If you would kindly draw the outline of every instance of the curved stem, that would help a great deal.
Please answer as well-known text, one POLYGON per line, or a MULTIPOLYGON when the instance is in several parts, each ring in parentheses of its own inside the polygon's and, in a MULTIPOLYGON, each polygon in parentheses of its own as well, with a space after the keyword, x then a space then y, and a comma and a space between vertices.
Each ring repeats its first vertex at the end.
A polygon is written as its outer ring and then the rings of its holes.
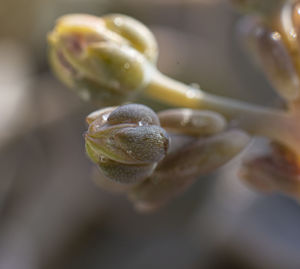
POLYGON ((233 126, 243 129, 253 135, 265 136, 269 138, 283 143, 295 150, 300 154, 300 132, 295 125, 295 117, 290 113, 274 109, 271 109, 223 97, 212 95, 186 85, 170 78, 164 75, 159 72, 155 72, 152 81, 147 87, 144 92, 147 96, 156 100, 170 105, 198 109, 202 109, 215 111, 221 114, 230 121, 233 126))

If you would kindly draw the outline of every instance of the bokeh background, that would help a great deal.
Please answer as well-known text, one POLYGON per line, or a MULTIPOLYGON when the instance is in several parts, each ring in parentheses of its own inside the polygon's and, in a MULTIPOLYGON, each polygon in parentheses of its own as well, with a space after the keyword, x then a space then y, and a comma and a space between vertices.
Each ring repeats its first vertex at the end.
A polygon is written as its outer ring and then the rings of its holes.
MULTIPOLYGON (((85 130, 85 116, 96 108, 83 102, 72 92, 67 89, 52 75, 47 62, 46 36, 58 16, 68 13, 87 13, 98 15, 109 13, 122 13, 135 17, 150 27, 157 38, 160 50, 159 69, 170 76, 190 84, 198 84, 203 89, 213 93, 267 106, 281 106, 280 101, 264 77, 248 58, 240 44, 237 25, 241 15, 231 8, 227 0, 30 0, 0 0, 0 269, 50 269, 139 268, 206 269, 236 268, 300 269, 300 208, 297 202, 279 194, 261 194, 252 190, 236 176, 240 156, 216 172, 200 178, 185 194, 157 212, 145 215, 136 212, 125 196, 104 192, 91 179, 92 165, 85 155, 82 135, 85 130)), ((256 139, 249 150, 259 147, 260 140, 256 139)))

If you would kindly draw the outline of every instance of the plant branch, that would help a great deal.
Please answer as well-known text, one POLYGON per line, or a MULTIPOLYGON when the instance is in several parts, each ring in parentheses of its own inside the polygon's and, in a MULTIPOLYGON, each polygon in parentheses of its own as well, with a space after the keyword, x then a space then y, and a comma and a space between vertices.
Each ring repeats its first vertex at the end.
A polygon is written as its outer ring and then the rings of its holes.
POLYGON ((244 130, 253 135, 265 136, 273 140, 283 143, 297 151, 300 157, 300 133, 295 123, 295 117, 292 113, 279 110, 262 107, 224 97, 221 97, 206 93, 201 90, 193 88, 168 77, 158 71, 154 71, 151 82, 145 89, 144 94, 151 98, 173 106, 184 107, 196 109, 202 109, 215 111, 221 114, 229 121, 231 121, 233 126, 244 130))

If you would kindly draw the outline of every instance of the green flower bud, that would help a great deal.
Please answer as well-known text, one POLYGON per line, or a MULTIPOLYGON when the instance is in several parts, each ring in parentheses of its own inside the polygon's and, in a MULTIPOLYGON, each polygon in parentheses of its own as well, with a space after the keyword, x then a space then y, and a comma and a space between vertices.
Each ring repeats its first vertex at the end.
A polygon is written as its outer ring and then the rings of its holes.
POLYGON ((290 54, 289 48, 283 38, 281 33, 277 31, 274 31, 270 28, 260 19, 253 17, 248 17, 243 20, 240 28, 249 50, 259 64, 263 69, 269 80, 274 87, 282 97, 288 101, 294 101, 300 97, 300 81, 297 69, 294 55, 290 54))
POLYGON ((272 142, 267 152, 264 153, 257 156, 251 156, 244 160, 240 173, 240 177, 253 187, 258 190, 266 192, 279 191, 298 198, 300 191, 300 169, 298 157, 292 150, 281 144, 276 142, 272 142))
POLYGON ((109 178, 116 181, 124 183, 129 183, 141 181, 151 174, 159 161, 165 157, 168 149, 169 141, 167 133, 159 125, 159 120, 156 114, 146 106, 134 104, 129 104, 115 108, 109 108, 95 112, 88 116, 87 120, 89 127, 85 136, 86 142, 86 151, 91 160, 96 163, 104 174, 109 178))
POLYGON ((215 134, 219 132, 223 131, 226 126, 226 122, 225 118, 221 115, 215 112, 211 111, 198 110, 186 109, 171 109, 169 110, 165 110, 159 113, 159 117, 162 127, 169 131, 176 133, 199 136, 206 136, 215 134))
MULTIPOLYGON (((195 138, 187 144, 183 140, 183 145, 174 152, 168 154, 166 158, 161 162, 151 176, 146 180, 129 191, 129 197, 138 209, 144 211, 156 209, 166 203, 171 199, 184 191, 199 177, 217 169, 229 161, 244 149, 248 144, 250 140, 249 136, 244 132, 237 130, 231 130, 213 136, 202 138, 195 138)), ((170 140, 173 141, 173 136, 170 140)))
POLYGON ((100 100, 102 104, 115 104, 123 102, 134 95, 139 90, 143 88, 150 82, 152 70, 148 62, 155 63, 157 58, 157 47, 156 42, 152 34, 144 25, 133 19, 123 15, 111 15, 100 18, 94 16, 77 14, 64 16, 58 20, 54 30, 50 33, 48 37, 50 48, 49 54, 52 67, 59 78, 69 87, 76 89, 82 98, 100 100))

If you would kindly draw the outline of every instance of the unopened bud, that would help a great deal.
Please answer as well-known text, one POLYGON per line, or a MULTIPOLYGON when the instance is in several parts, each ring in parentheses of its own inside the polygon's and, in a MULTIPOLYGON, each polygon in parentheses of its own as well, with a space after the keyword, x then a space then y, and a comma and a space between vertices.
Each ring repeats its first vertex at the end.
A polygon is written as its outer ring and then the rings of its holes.
POLYGON ((258 156, 252 156, 246 160, 244 162, 240 172, 240 177, 253 187, 261 191, 269 192, 272 191, 279 191, 294 196, 299 197, 300 187, 300 168, 297 155, 292 150, 283 145, 276 142, 273 142, 270 146, 269 152, 267 152, 258 156))
POLYGON ((294 58, 298 58, 299 56, 299 29, 300 25, 299 24, 299 1, 286 1, 286 2, 281 8, 273 23, 274 27, 278 28, 282 35, 290 52, 294 58))
POLYGON ((211 111, 198 110, 188 109, 170 109, 162 111, 158 114, 160 121, 162 127, 171 132, 184 134, 198 136, 206 136, 215 134, 223 131, 226 126, 226 121, 224 117, 218 113, 211 111))
POLYGON ((101 100, 101 104, 115 104, 126 100, 148 84, 150 82, 152 70, 148 62, 155 63, 157 58, 157 48, 155 39, 149 30, 143 25, 137 21, 129 17, 122 15, 111 15, 100 18, 88 15, 75 15, 64 16, 58 20, 54 30, 50 33, 48 37, 50 48, 50 61, 55 72, 62 81, 68 86, 78 90, 81 96, 88 99, 92 98, 96 100, 101 100))
POLYGON ((105 22, 107 28, 121 36, 129 42, 131 46, 137 50, 147 58, 150 62, 155 64, 158 56, 158 52, 157 43, 153 35, 145 25, 134 19, 130 17, 124 15, 118 14, 111 14, 113 15, 108 15, 101 17, 105 22))
POLYGON ((288 101, 294 101, 300 97, 300 81, 292 54, 290 52, 288 47, 285 43, 280 32, 273 30, 258 18, 252 16, 244 19, 240 26, 241 32, 245 40, 246 45, 256 60, 263 69, 270 82, 282 97, 288 101))
POLYGON ((297 39, 299 49, 300 47, 300 1, 296 1, 292 7, 291 9, 292 9, 291 13, 293 27, 294 29, 294 34, 295 32, 297 39))
POLYGON ((169 140, 167 133, 159 125, 159 121, 157 115, 150 109, 144 105, 129 104, 114 109, 110 108, 93 113, 89 116, 87 120, 90 124, 86 136, 86 151, 92 161, 96 163, 104 174, 110 179, 124 183, 128 183, 137 182, 146 178, 151 174, 159 161, 164 158, 168 150, 169 140))
POLYGON ((209 137, 195 139, 190 143, 185 145, 181 148, 166 157, 158 166, 151 176, 146 180, 132 189, 129 193, 129 197, 133 201, 137 208, 143 211, 148 210, 153 210, 168 202, 172 198, 185 190, 199 177, 217 169, 229 161, 243 150, 248 144, 250 140, 249 136, 244 132, 237 130, 232 130, 209 137))

